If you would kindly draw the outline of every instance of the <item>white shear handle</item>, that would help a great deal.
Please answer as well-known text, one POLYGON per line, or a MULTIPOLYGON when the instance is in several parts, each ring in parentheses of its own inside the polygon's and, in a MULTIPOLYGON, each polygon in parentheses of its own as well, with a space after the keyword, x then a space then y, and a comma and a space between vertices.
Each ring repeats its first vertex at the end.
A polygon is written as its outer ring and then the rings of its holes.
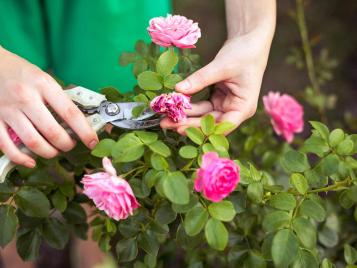
MULTIPOLYGON (((16 164, 10 161, 10 159, 5 155, 4 155, 0 157, 0 183, 3 183, 11 170, 16 167, 16 164)), ((91 126, 96 132, 100 132, 104 127, 106 123, 99 114, 94 114, 87 117, 86 117, 88 121, 91 126)), ((24 145, 20 145, 19 149, 23 152, 29 155, 34 156, 24 145)), ((70 134, 71 130, 67 130, 70 134)))

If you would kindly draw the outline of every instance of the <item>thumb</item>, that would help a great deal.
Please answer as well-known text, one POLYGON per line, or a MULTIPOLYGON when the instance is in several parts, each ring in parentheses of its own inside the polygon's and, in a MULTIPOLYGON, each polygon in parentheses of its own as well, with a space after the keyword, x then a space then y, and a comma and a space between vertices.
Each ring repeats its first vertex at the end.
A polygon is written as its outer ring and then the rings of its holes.
POLYGON ((219 82, 223 80, 223 76, 222 67, 218 63, 218 62, 214 60, 207 65, 200 69, 195 72, 182 81, 177 84, 175 88, 177 92, 190 95, 195 93, 212 84, 219 82))

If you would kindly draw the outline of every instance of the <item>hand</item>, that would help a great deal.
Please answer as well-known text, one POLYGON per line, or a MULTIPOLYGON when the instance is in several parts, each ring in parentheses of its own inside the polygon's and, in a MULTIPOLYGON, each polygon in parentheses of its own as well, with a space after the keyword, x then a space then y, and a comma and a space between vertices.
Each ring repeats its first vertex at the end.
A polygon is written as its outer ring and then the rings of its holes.
POLYGON ((241 123, 255 114, 256 109, 263 76, 267 61, 270 46, 270 42, 264 42, 261 37, 260 31, 253 31, 253 32, 231 39, 226 42, 213 61, 201 69, 197 71, 176 85, 176 91, 189 95, 193 94, 208 86, 217 83, 209 101, 203 101, 192 104, 192 110, 186 110, 188 117, 184 122, 175 123, 167 118, 163 119, 161 123, 162 128, 176 129, 180 134, 184 134, 184 129, 190 126, 199 126, 201 117, 208 113, 212 114, 218 121, 229 121, 233 123, 238 127, 241 123))
POLYGON ((9 157, 9 159, 15 163, 31 168, 36 165, 35 160, 21 152, 14 144, 11 140, 8 134, 7 130, 10 126, 30 150, 44 158, 50 158, 54 157, 58 154, 58 150, 63 151, 69 151, 75 146, 75 142, 55 119, 46 106, 47 103, 73 130, 78 136, 89 148, 93 148, 98 140, 96 133, 91 128, 84 116, 76 106, 66 95, 62 89, 51 76, 42 71, 34 65, 0 47, 0 150, 9 157))

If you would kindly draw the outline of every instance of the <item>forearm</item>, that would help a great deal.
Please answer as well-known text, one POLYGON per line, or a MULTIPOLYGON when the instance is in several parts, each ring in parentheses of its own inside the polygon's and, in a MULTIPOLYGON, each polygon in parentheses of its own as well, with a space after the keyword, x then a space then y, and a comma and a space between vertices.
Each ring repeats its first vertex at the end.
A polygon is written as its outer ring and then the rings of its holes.
POLYGON ((244 35, 253 31, 258 30, 267 35, 272 37, 274 33, 276 21, 276 0, 226 0, 226 13, 227 21, 228 39, 230 39, 240 35, 244 35))

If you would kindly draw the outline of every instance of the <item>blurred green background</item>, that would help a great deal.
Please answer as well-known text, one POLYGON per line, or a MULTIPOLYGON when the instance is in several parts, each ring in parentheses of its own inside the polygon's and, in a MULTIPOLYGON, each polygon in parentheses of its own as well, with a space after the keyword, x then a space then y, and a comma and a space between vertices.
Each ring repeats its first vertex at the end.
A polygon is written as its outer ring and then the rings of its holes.
MULTIPOLYGON (((338 98, 336 109, 342 112, 348 110, 357 115, 357 29, 356 25, 357 0, 323 0, 321 1, 306 1, 305 11, 310 37, 314 46, 313 51, 317 57, 322 50, 327 51, 330 59, 338 61, 336 67, 333 71, 334 78, 322 89, 331 93, 335 93, 338 98)), ((300 38, 297 26, 291 16, 295 6, 295 0, 279 0, 278 5, 278 12, 276 33, 273 42, 269 60, 262 88, 263 93, 269 90, 287 92, 297 95, 299 90, 303 90, 308 81, 305 71, 297 71, 295 67, 286 63, 289 52, 293 47, 301 47, 300 38)), ((223 43, 226 37, 225 11, 224 0, 173 0, 174 13, 184 15, 199 22, 202 32, 202 37, 197 47, 197 53, 203 55, 203 63, 209 62, 215 55, 223 43)))

